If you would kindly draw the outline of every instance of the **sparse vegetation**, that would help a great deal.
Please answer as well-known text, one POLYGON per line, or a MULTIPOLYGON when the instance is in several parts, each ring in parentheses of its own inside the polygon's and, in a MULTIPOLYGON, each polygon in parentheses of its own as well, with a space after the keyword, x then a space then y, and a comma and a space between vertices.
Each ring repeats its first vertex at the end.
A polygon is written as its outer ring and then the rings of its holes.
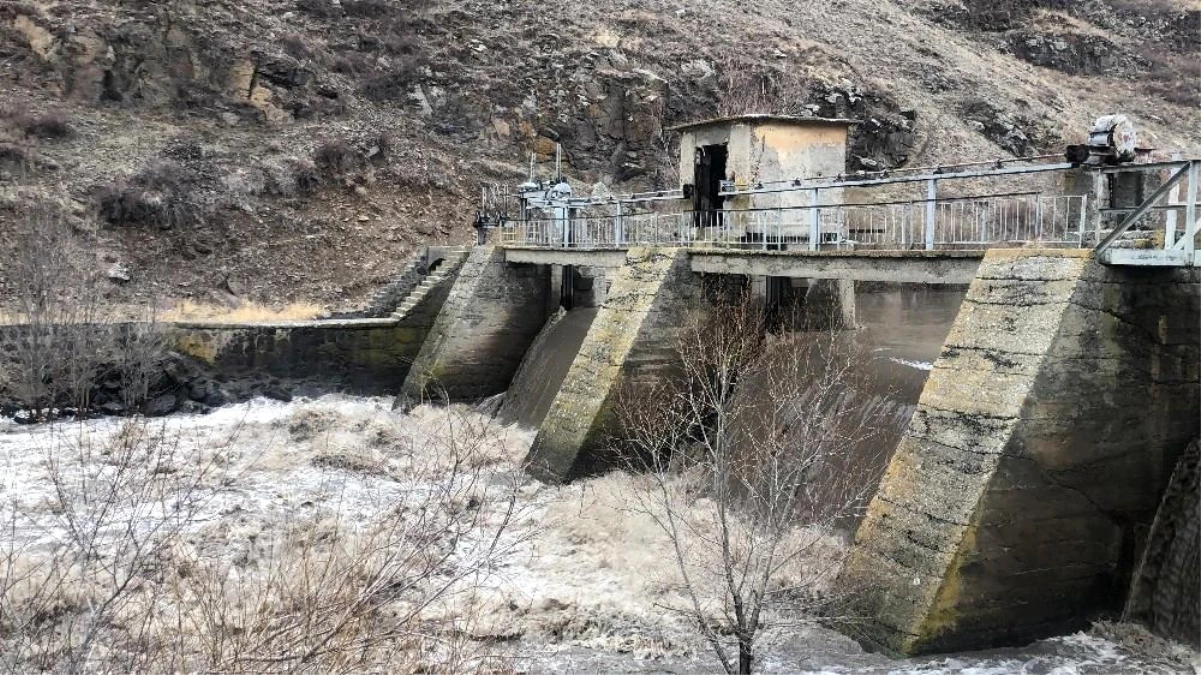
POLYGON ((275 306, 269 306, 251 301, 242 301, 235 307, 197 302, 192 300, 183 300, 178 302, 170 309, 162 313, 161 320, 169 322, 176 321, 204 321, 250 323, 256 322, 303 321, 321 316, 326 310, 321 306, 311 303, 299 302, 275 306))
POLYGON ((167 160, 160 160, 151 164, 125 182, 101 189, 98 201, 101 215, 108 223, 119 226, 144 225, 165 229, 198 225, 204 221, 207 208, 195 191, 190 178, 180 164, 167 160))
POLYGON ((13 233, 14 243, 3 266, 15 291, 9 325, 2 330, 7 349, 0 365, 0 390, 12 401, 18 402, 33 419, 44 419, 63 408, 87 414, 103 401, 117 403, 122 411, 145 403, 159 377, 159 371, 166 355, 152 315, 136 323, 117 322, 106 310, 99 289, 101 274, 87 265, 87 259, 58 214, 48 208, 31 213, 21 229, 13 233))
POLYGON ((678 375, 629 387, 619 407, 622 445, 634 469, 647 472, 649 488, 637 494, 640 510, 649 515, 669 539, 686 603, 667 609, 686 614, 701 631, 726 673, 751 674, 760 636, 767 625, 796 624, 832 617, 839 607, 826 585, 840 569, 837 558, 822 565, 812 554, 839 525, 854 520, 880 477, 869 472, 849 470, 845 462, 878 434, 869 401, 857 401, 850 374, 859 359, 838 331, 770 332, 773 320, 762 304, 745 295, 718 301, 712 311, 685 319, 678 338, 678 375))

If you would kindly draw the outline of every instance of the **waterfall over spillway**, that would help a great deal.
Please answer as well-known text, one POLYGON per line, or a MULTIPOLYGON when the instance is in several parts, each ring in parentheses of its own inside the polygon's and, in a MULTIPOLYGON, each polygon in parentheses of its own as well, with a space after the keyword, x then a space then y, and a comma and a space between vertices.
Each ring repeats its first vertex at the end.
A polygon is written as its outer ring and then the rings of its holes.
POLYGON ((1133 577, 1124 618, 1144 623, 1156 634, 1201 648, 1201 513, 1201 448, 1195 439, 1182 455, 1172 475, 1151 529, 1143 558, 1133 577))
POLYGON ((527 353, 505 397, 499 416, 504 424, 517 423, 524 427, 535 428, 541 424, 570 368, 597 313, 596 307, 561 310, 548 321, 527 353))

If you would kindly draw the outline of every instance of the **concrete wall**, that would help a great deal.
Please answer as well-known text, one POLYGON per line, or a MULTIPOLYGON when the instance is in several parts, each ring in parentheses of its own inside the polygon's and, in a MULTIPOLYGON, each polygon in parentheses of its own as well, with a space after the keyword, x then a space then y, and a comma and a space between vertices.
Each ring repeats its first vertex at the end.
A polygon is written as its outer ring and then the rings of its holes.
POLYGON ((987 253, 924 389, 917 410, 858 531, 840 584, 858 597, 860 612, 875 619, 856 634, 867 643, 901 655, 1026 641, 1079 626, 1094 611, 1119 608, 1126 583, 1177 455, 1199 431, 1198 344, 1201 340, 1201 287, 1198 270, 1106 268, 1081 251, 1043 252, 994 250, 987 253))
POLYGON ((476 246, 460 270, 459 275, 401 389, 402 403, 419 402, 425 395, 445 393, 451 400, 472 400, 500 393, 506 390, 523 357, 547 318, 548 298, 551 288, 550 265, 506 264, 504 250, 489 246, 476 246))
POLYGON ((593 470, 604 460, 597 454, 606 446, 614 421, 613 406, 624 378, 651 376, 671 360, 675 345, 673 328, 679 325, 684 312, 697 308, 701 293, 699 281, 689 268, 687 252, 679 249, 634 248, 629 251, 627 265, 620 268, 598 313, 540 429, 526 460, 530 472, 540 479, 555 482, 564 481, 593 470))
MULTIPOLYGON (((844 173, 846 164, 847 128, 843 123, 787 121, 748 118, 720 122, 685 129, 681 135, 679 172, 681 185, 694 182, 695 149, 707 145, 726 144, 728 153, 726 178, 744 189, 763 182, 819 177, 833 177, 844 173)), ((781 207, 796 209, 784 212, 779 225, 768 215, 745 214, 733 224, 749 235, 764 233, 768 236, 801 237, 810 231, 808 208, 812 204, 813 194, 807 190, 790 190, 785 192, 758 194, 727 199, 726 209, 772 209, 781 207), (761 223, 765 218, 773 224, 767 227, 761 223)), ((843 215, 839 210, 826 210, 821 216, 822 231, 838 231, 843 215)), ((821 190, 819 200, 820 205, 843 204, 843 189, 821 190)))
POLYGON ((451 288, 451 279, 432 289, 403 319, 354 319, 268 324, 226 324, 211 322, 184 322, 166 325, 166 335, 174 349, 205 364, 209 370, 231 379, 265 380, 274 379, 307 384, 311 388, 371 395, 392 394, 404 382, 451 288))

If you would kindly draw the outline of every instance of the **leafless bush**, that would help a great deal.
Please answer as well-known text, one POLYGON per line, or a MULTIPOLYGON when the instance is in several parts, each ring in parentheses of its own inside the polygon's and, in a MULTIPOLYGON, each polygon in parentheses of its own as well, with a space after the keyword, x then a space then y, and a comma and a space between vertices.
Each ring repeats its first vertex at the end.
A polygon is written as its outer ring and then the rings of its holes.
POLYGON ((808 97, 807 83, 794 72, 769 69, 741 58, 729 58, 718 64, 718 115, 725 116, 752 114, 801 114, 808 97))
POLYGON ((0 139, 0 169, 19 175, 25 175, 34 165, 34 158, 31 150, 16 142, 5 142, 0 139))
POLYGON ((29 138, 48 140, 67 138, 74 134, 68 122, 65 114, 57 111, 53 111, 39 114, 31 112, 24 106, 19 105, 0 108, 0 127, 6 126, 20 135, 29 138))
POLYGON ((52 112, 39 115, 26 115, 21 117, 18 122, 26 135, 46 140, 53 139, 64 139, 73 136, 73 131, 64 114, 59 112, 52 112))
POLYGON ((3 264, 13 292, 7 326, 3 329, 8 346, 6 360, 0 367, 0 389, 24 407, 36 420, 47 417, 55 408, 93 409, 98 390, 105 386, 109 395, 116 391, 123 409, 144 401, 158 375, 166 351, 151 314, 144 323, 118 323, 105 309, 101 293, 102 276, 88 265, 88 256, 62 219, 50 208, 38 208, 12 234, 12 246, 3 264))
POLYGON ((671 541, 687 605, 668 608, 688 615, 696 623, 728 673, 751 673, 757 638, 768 623, 803 622, 829 616, 837 607, 826 586, 837 572, 837 561, 815 564, 805 554, 819 547, 838 525, 855 516, 879 478, 846 462, 876 435, 868 406, 858 402, 850 374, 857 357, 849 342, 835 331, 768 334, 772 319, 762 306, 747 297, 721 302, 709 316, 693 315, 680 330, 678 373, 627 390, 617 408, 627 453, 634 467, 648 474, 651 486, 637 497, 640 510, 651 516, 671 541))
POLYGON ((132 417, 110 436, 85 426, 56 426, 45 447, 47 480, 55 487, 50 508, 18 502, 0 504, 6 535, 0 539, 0 669, 4 671, 121 672, 493 672, 500 661, 467 639, 480 581, 520 538, 507 532, 519 513, 510 488, 486 483, 484 467, 495 460, 490 428, 446 407, 429 434, 396 440, 389 453, 402 459, 403 497, 373 517, 349 520, 336 508, 304 508, 282 515, 278 529, 246 541, 205 542, 204 529, 228 513, 221 499, 224 486, 239 480, 237 436, 188 438, 165 423, 132 417))
POLYGON ((324 142, 315 150, 313 159, 316 167, 321 173, 330 178, 342 177, 357 170, 362 164, 362 159, 358 151, 346 139, 338 139, 324 142))
POLYGON ((205 210, 180 164, 170 161, 158 161, 149 165, 126 182, 104 188, 99 195, 100 215, 110 223, 116 225, 152 225, 163 229, 198 224, 204 220, 205 210))
POLYGON ((369 100, 376 103, 402 102, 406 101, 413 86, 416 81, 417 62, 410 58, 403 58, 400 62, 396 63, 389 71, 369 78, 363 84, 361 90, 362 95, 369 100))

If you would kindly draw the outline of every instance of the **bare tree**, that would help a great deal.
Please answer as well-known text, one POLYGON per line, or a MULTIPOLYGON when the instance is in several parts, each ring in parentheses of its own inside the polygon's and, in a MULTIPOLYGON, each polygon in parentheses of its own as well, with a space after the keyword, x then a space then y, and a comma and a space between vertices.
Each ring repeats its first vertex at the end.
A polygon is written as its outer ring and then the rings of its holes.
MULTIPOLYGON (((230 542, 215 550, 196 543, 199 530, 223 519, 222 494, 243 479, 248 463, 230 465, 229 457, 244 455, 238 430, 190 438, 168 420, 124 419, 112 434, 89 422, 57 423, 42 433, 45 474, 54 502, 45 508, 12 498, 0 504, 4 532, 0 539, 0 672, 155 672, 202 671, 271 673, 298 672, 486 672, 502 662, 468 638, 481 582, 525 535, 510 526, 521 514, 511 486, 488 480, 487 466, 499 460, 493 426, 449 406, 431 414, 427 432, 387 439, 395 480, 404 484, 403 496, 367 520, 348 518, 335 503, 318 509, 298 508, 260 539, 230 542)), ((338 450, 320 456, 322 466, 365 472, 386 471, 338 450)))
POLYGON ((101 382, 111 382, 124 407, 132 407, 145 399, 158 376, 167 352, 151 309, 131 319, 116 315, 103 296, 104 277, 63 218, 50 207, 35 207, 12 234, 2 267, 13 292, 3 329, 10 347, 0 366, 0 389, 21 404, 36 419, 44 419, 56 409, 69 408, 85 412, 94 406, 93 395, 101 382))
POLYGON ((671 541, 686 603, 673 609, 692 617, 728 673, 751 673, 758 638, 769 623, 806 621, 827 616, 836 604, 825 592, 841 561, 821 554, 835 528, 856 516, 879 476, 848 465, 848 458, 864 452, 875 435, 869 398, 857 395, 852 374, 856 356, 852 342, 837 331, 769 332, 769 312, 747 295, 719 303, 712 313, 691 315, 678 332, 678 373, 626 389, 618 406, 626 454, 638 469, 648 473, 650 489, 637 495, 638 508, 650 515, 671 541))

